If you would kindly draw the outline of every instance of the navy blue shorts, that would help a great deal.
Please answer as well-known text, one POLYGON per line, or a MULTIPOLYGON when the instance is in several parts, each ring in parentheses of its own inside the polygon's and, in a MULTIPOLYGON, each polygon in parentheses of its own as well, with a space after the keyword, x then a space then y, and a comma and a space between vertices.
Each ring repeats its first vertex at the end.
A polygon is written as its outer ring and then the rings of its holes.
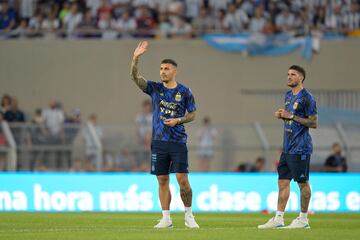
POLYGON ((151 174, 159 176, 160 175, 168 175, 171 173, 188 173, 188 152, 187 147, 185 143, 174 142, 158 141, 152 141, 151 148, 151 174))
POLYGON ((294 179, 294 181, 301 183, 303 183, 309 180, 309 174, 310 156, 312 155, 306 154, 302 155, 298 154, 290 154, 282 153, 280 159, 279 164, 277 168, 279 179, 290 179, 288 180, 294 179))

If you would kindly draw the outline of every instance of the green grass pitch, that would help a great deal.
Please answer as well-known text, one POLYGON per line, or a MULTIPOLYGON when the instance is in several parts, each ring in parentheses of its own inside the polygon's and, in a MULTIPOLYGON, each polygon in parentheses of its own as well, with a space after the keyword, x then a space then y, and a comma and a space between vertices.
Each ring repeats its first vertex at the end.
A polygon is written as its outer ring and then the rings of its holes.
MULTIPOLYGON (((15 239, 37 240, 62 239, 82 239, 86 240, 99 239, 108 240, 112 239, 157 240, 164 239, 168 240, 175 239, 187 240, 206 239, 219 239, 223 240, 236 239, 274 239, 279 240, 283 239, 320 240, 339 240, 360 239, 360 213, 317 213, 310 216, 311 230, 301 229, 292 230, 288 229, 258 230, 256 226, 265 222, 272 216, 259 213, 195 213, 196 219, 201 229, 186 229, 184 225, 183 213, 172 213, 174 228, 157 230, 153 226, 161 216, 160 213, 19 213, 1 212, 0 217, 0 239, 10 240, 15 239)), ((287 225, 298 214, 292 213, 284 216, 287 225)))

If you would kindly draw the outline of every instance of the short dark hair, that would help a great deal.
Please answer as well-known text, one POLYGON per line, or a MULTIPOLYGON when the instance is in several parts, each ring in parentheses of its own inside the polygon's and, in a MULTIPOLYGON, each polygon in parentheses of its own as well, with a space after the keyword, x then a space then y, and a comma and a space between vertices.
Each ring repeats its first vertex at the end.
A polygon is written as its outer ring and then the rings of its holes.
POLYGON ((172 59, 166 59, 162 60, 161 64, 170 64, 176 67, 178 66, 176 62, 172 59))
POLYGON ((303 75, 304 78, 303 78, 302 82, 304 82, 306 76, 306 72, 305 72, 304 68, 298 65, 293 65, 289 67, 289 71, 291 69, 296 71, 303 75))

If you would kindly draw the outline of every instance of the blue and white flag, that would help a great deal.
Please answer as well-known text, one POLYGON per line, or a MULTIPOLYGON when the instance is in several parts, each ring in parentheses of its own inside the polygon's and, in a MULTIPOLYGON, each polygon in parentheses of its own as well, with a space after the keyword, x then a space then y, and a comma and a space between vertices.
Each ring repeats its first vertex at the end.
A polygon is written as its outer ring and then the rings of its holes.
POLYGON ((302 56, 307 60, 311 60, 312 56, 312 49, 313 41, 312 37, 308 36, 304 37, 291 37, 287 34, 266 35, 259 33, 241 33, 233 35, 219 34, 208 34, 204 36, 204 40, 211 46, 221 51, 228 52, 243 52, 253 56, 276 56, 281 55, 288 54, 298 49, 300 50, 302 56))

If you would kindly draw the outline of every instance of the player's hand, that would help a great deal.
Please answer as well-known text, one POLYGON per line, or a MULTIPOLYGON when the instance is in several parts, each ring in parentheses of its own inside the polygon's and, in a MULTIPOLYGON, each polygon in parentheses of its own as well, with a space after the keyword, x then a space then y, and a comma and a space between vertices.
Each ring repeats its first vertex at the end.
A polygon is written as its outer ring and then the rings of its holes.
POLYGON ((287 111, 283 109, 279 109, 281 118, 288 120, 292 120, 293 116, 293 113, 287 111))
POLYGON ((171 118, 169 119, 164 120, 164 124, 167 126, 173 127, 178 124, 179 121, 180 120, 171 118))
POLYGON ((137 48, 134 51, 133 57, 136 58, 140 57, 143 54, 147 51, 148 43, 147 41, 142 41, 138 44, 137 48))
POLYGON ((274 114, 277 119, 282 119, 281 114, 281 110, 283 109, 278 109, 274 114))

